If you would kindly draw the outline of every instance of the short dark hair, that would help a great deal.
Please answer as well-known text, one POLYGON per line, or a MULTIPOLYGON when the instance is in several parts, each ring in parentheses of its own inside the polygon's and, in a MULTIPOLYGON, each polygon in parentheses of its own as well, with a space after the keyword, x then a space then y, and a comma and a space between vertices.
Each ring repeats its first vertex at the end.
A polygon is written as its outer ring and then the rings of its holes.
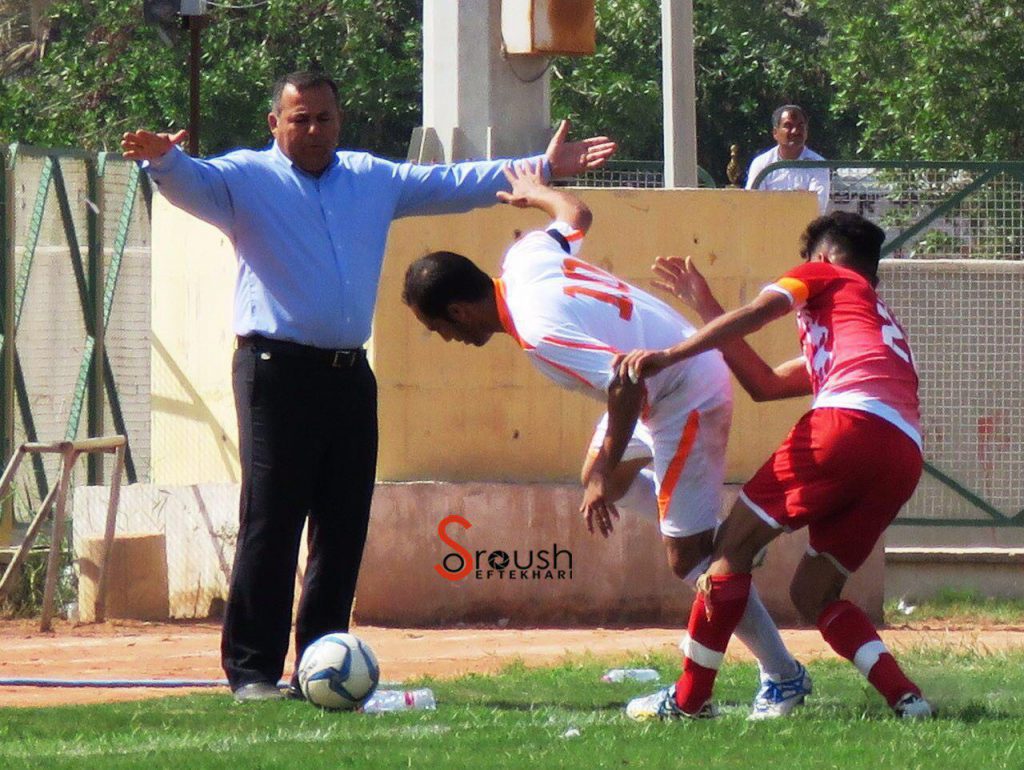
POLYGON ((322 73, 299 71, 281 76, 275 83, 272 91, 271 108, 272 112, 279 113, 282 94, 287 86, 292 86, 298 91, 325 86, 329 87, 333 94, 336 105, 339 98, 339 93, 337 85, 333 79, 322 73))
POLYGON ((494 289, 493 280, 474 263, 463 255, 447 251, 434 251, 413 262, 406 271, 402 296, 402 301, 408 306, 416 308, 420 313, 428 318, 451 320, 446 309, 451 302, 475 302, 485 299, 494 289))
POLYGON ((799 113, 806 123, 809 121, 804 110, 799 106, 795 104, 784 104, 772 112, 772 129, 778 128, 782 120, 783 114, 787 112, 794 112, 799 113))
POLYGON ((810 259, 819 248, 826 245, 834 248, 854 263, 855 269, 873 279, 877 284, 877 269, 881 254, 881 248, 886 238, 885 233, 880 227, 858 214, 841 211, 835 211, 815 219, 809 223, 801 237, 801 255, 805 260, 810 259))

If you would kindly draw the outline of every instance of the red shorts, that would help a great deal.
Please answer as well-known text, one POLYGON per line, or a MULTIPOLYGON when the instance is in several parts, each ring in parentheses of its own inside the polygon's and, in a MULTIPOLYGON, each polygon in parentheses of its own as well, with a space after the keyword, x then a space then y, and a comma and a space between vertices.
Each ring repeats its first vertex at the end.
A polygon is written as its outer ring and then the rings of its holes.
POLYGON ((917 444, 897 427, 877 415, 849 409, 820 408, 804 414, 781 445, 742 490, 741 497, 767 524, 789 531, 808 526, 810 550, 828 556, 849 574, 865 562, 880 536, 912 494, 922 473, 923 460, 917 444))

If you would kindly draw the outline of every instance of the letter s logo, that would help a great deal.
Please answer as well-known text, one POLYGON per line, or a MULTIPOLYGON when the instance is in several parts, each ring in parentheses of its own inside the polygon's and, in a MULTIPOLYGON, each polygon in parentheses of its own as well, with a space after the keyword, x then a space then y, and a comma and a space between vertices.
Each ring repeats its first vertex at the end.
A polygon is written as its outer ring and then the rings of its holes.
POLYGON ((453 581, 459 580, 468 575, 472 568, 470 559, 471 555, 469 551, 449 537, 446 530, 449 524, 456 523, 466 529, 473 527, 466 518, 456 514, 451 514, 442 519, 438 526, 438 536, 444 543, 452 548, 456 552, 447 554, 442 560, 442 564, 435 564, 434 567, 438 574, 444 578, 453 581), (450 561, 457 564, 454 569, 448 565, 450 561))

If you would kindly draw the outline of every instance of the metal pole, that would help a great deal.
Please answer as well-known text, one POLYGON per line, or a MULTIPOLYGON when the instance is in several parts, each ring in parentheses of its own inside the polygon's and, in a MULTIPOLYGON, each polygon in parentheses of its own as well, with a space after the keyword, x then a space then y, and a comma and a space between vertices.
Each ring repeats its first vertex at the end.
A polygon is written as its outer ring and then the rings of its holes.
POLYGON ((51 622, 54 610, 54 600, 60 569, 60 561, 66 516, 66 509, 72 469, 78 453, 73 449, 73 445, 68 441, 67 448, 62 454, 61 474, 58 489, 45 582, 40 627, 40 631, 45 632, 52 630, 51 622))
POLYGON ((200 32, 203 18, 199 16, 186 16, 190 35, 189 74, 190 84, 189 149, 189 153, 194 157, 199 155, 200 107, 200 56, 201 52, 200 39, 200 32))

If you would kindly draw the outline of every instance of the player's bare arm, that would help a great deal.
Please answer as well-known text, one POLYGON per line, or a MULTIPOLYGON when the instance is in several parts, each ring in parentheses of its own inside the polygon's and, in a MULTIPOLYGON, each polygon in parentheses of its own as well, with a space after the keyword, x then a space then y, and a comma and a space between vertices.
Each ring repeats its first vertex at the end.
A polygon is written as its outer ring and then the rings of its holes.
POLYGON ((180 145, 188 136, 187 131, 182 130, 173 134, 152 132, 144 130, 123 133, 121 144, 124 158, 136 161, 153 161, 168 153, 176 145, 180 145))
POLYGON ((642 407, 644 391, 643 386, 618 379, 609 387, 607 404, 608 424, 604 439, 596 457, 591 465, 580 508, 589 532, 593 533, 596 527, 602 536, 607 537, 613 530, 612 520, 620 518, 618 512, 608 497, 608 478, 620 462, 634 429, 642 407))
POLYGON ((671 348, 659 351, 635 350, 617 359, 618 377, 636 382, 645 377, 651 376, 674 364, 714 348, 721 348, 731 341, 745 336, 758 330, 770 322, 788 313, 791 309, 788 298, 775 292, 764 292, 747 305, 719 316, 696 332, 693 336, 671 348))
MULTIPOLYGON (((805 395, 811 393, 811 382, 802 356, 773 368, 742 338, 736 338, 722 345, 721 350, 726 362, 741 385, 754 401, 761 402, 805 395)), ((652 269, 656 277, 651 281, 653 285, 672 294, 697 313, 706 324, 724 314, 725 310, 713 294, 706 280, 689 257, 657 257, 652 269)))
POLYGON ((586 233, 592 221, 592 214, 589 208, 577 197, 561 189, 552 188, 544 181, 540 163, 523 162, 510 165, 503 170, 511 186, 511 192, 498 191, 497 196, 500 201, 519 208, 536 208, 545 212, 553 219, 565 222, 574 228, 586 233))
POLYGON ((569 120, 562 120, 557 131, 546 149, 545 157, 548 162, 551 176, 555 178, 572 176, 601 167, 617 151, 617 144, 606 136, 593 137, 574 142, 566 142, 570 127, 569 120))

